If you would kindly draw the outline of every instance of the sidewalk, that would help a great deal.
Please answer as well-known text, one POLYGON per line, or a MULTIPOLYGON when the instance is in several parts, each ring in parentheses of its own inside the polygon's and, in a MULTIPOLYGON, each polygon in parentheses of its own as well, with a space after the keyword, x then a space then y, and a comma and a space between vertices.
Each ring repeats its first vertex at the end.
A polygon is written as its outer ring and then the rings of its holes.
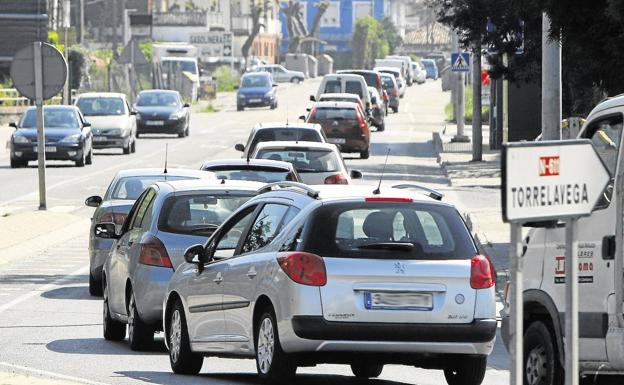
MULTIPOLYGON (((438 162, 445 171, 451 185, 454 189, 462 194, 467 213, 466 218, 473 231, 486 252, 494 261, 499 274, 506 275, 509 268, 508 255, 509 235, 509 225, 502 221, 500 188, 501 184, 500 157, 500 150, 489 150, 489 127, 483 126, 483 138, 484 148, 481 162, 472 162, 472 143, 452 143, 451 139, 456 132, 456 125, 447 125, 442 131, 433 134, 433 139, 438 155, 438 162)), ((465 133, 470 139, 472 134, 471 126, 466 126, 465 133)))

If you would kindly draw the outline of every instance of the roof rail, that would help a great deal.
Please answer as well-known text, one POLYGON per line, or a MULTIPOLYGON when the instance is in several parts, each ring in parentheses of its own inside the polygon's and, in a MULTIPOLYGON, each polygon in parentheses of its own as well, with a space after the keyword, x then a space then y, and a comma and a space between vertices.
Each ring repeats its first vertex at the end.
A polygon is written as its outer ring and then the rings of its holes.
POLYGON ((441 201, 444 196, 445 195, 435 190, 422 186, 414 184, 398 184, 400 185, 396 185, 392 186, 392 188, 401 189, 407 189, 411 188, 415 189, 420 190, 426 194, 423 195, 426 195, 433 199, 440 201, 441 201))
POLYGON ((319 196, 319 191, 313 189, 307 185, 299 182, 282 181, 280 182, 275 182, 267 184, 259 189, 256 193, 261 194, 273 191, 274 187, 283 188, 292 188, 296 192, 304 192, 308 196, 316 200, 319 196))

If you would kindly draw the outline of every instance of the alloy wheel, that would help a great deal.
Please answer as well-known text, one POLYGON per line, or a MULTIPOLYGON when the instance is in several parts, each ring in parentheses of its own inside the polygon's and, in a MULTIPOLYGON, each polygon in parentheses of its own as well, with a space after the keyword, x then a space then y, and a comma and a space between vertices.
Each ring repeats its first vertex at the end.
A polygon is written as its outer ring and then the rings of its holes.
POLYGON ((268 317, 263 320, 259 331, 257 353, 257 358, 260 371, 264 374, 269 372, 273 360, 275 344, 274 328, 271 319, 268 317))
POLYGON ((177 362, 179 358, 180 353, 181 341, 182 330, 181 329, 181 319, 180 315, 179 310, 176 309, 173 313, 171 317, 171 322, 169 339, 170 345, 170 352, 171 358, 173 362, 177 362))
POLYGON ((526 371, 526 377, 528 385, 535 385, 539 384, 541 379, 545 377, 547 372, 546 365, 547 359, 545 350, 542 346, 537 346, 528 354, 525 371, 526 371))

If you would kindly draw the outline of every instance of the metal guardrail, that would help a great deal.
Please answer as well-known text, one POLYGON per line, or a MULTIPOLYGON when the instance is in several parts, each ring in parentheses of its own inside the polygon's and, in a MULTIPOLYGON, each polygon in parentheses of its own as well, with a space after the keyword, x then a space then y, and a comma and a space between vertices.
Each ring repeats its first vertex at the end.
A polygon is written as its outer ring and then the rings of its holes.
MULTIPOLYGON (((27 107, 34 105, 33 101, 23 96, 14 88, 9 88, 7 89, 0 89, 0 115, 20 115, 27 107)), ((46 104, 62 104, 63 99, 60 95, 52 98, 46 101, 46 104)), ((72 100, 74 100, 77 94, 76 90, 72 90, 72 100)))

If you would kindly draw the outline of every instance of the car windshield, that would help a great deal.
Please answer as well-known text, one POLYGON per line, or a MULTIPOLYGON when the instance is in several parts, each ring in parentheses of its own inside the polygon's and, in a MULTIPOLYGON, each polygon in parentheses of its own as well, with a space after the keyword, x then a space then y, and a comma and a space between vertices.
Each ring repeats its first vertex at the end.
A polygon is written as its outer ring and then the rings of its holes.
POLYGON ((242 80, 241 88, 268 87, 270 86, 270 82, 268 77, 266 76, 245 76, 242 80))
POLYGON ((314 119, 319 120, 358 120, 356 109, 354 108, 316 108, 314 115, 314 119))
POLYGON ((165 72, 169 70, 176 71, 184 71, 189 72, 196 75, 197 73, 197 67, 195 61, 185 60, 163 60, 163 67, 164 67, 163 71, 165 72))
POLYGON ((159 230, 172 233, 192 235, 199 235, 210 236, 226 218, 228 218, 233 211, 237 209, 250 199, 252 194, 225 195, 207 194, 179 195, 168 198, 163 206, 158 225, 159 230))
POLYGON ((124 102, 123 99, 116 97, 80 97, 75 105, 80 109, 84 116, 100 116, 121 115, 125 114, 124 102))
POLYGON ((255 167, 251 168, 237 167, 220 167, 216 168, 208 168, 204 170, 214 172, 218 179, 237 180, 254 181, 266 183, 269 183, 285 181, 293 181, 294 179, 290 172, 286 170, 267 167, 255 167))
POLYGON ((136 200, 147 187, 154 183, 161 181, 172 181, 179 180, 198 179, 196 178, 183 176, 159 175, 152 175, 148 176, 133 176, 120 178, 112 189, 109 199, 113 199, 136 200))
POLYGON ((137 106, 147 107, 154 106, 160 106, 175 107, 180 105, 179 100, 176 94, 169 92, 158 93, 156 92, 149 92, 140 94, 137 101, 137 106))
MULTIPOLYGON (((62 128, 73 129, 80 128, 79 120, 74 109, 61 108, 52 108, 46 107, 44 110, 44 126, 47 128, 64 129, 62 128)), ((28 109, 25 113, 20 124, 20 128, 37 128, 36 115, 36 109, 28 109)))
POLYGON ((330 150, 318 149, 292 148, 284 148, 282 149, 260 149, 257 154, 257 158, 262 159, 285 161, 291 163, 299 173, 334 172, 341 170, 340 161, 336 153, 330 150))
POLYGON ((276 128, 274 129, 262 129, 257 132, 253 139, 249 152, 253 152, 258 143, 272 141, 296 141, 319 142, 324 142, 319 132, 310 129, 290 128, 276 128))
POLYGON ((455 209, 451 207, 426 203, 365 202, 327 204, 318 209, 309 225, 315 231, 310 233, 305 245, 306 250, 320 255, 361 258, 423 259, 427 260, 448 259, 466 259, 474 256, 477 252, 468 230, 455 209))

